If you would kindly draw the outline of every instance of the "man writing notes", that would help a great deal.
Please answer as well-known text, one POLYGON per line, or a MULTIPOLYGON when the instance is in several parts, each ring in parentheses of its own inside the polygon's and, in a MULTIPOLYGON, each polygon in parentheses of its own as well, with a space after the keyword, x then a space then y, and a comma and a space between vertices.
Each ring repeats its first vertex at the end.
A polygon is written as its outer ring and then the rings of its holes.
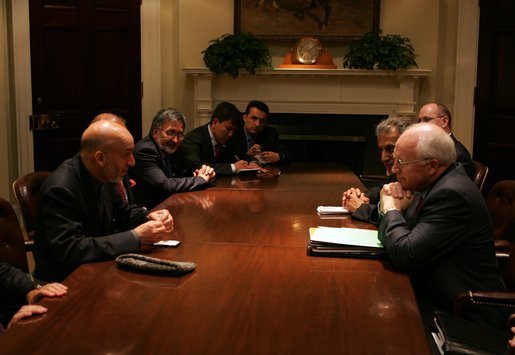
POLYGON ((244 157, 239 157, 231 145, 227 144, 233 135, 235 131, 241 123, 241 114, 233 104, 226 102, 220 102, 213 112, 210 122, 191 131, 187 134, 183 143, 183 147, 188 168, 193 171, 200 168, 204 165, 212 166, 217 174, 222 175, 228 175, 236 173, 242 169, 255 168, 260 167, 257 163, 244 160, 244 157))
POLYGON ((422 107, 419 111, 418 119, 419 123, 430 123, 438 126, 445 130, 445 132, 452 138, 456 152, 456 161, 462 164, 468 176, 472 178, 474 173, 471 155, 462 143, 458 141, 451 131, 451 114, 449 110, 445 105, 438 103, 428 103, 422 107))
POLYGON ((361 220, 373 222, 377 222, 378 219, 376 206, 379 201, 379 194, 383 185, 388 183, 397 181, 395 174, 392 173, 392 168, 394 163, 393 154, 396 142, 400 135, 412 124, 412 119, 405 117, 391 117, 380 122, 376 128, 377 145, 381 156, 381 160, 386 170, 387 175, 386 179, 370 189, 366 194, 358 188, 351 188, 344 192, 342 196, 342 206, 352 213, 352 217, 361 220))
MULTIPOLYGON (((456 155, 453 141, 442 128, 429 124, 416 124, 407 129, 399 138, 395 146, 393 171, 397 176, 398 182, 387 184, 382 188, 379 208, 382 218, 378 228, 379 238, 385 247, 391 262, 396 269, 409 273, 421 308, 422 315, 429 323, 435 309, 451 312, 454 300, 459 293, 469 290, 490 291, 506 290, 497 267, 494 249, 492 221, 482 195, 460 164, 454 164, 456 155)), ((466 314, 470 319, 500 327, 505 319, 497 311, 484 308, 466 314)))
POLYGON ((181 147, 182 140, 184 139, 185 119, 182 113, 172 108, 168 108, 158 112, 153 119, 150 129, 149 134, 136 144, 134 154, 136 165, 130 168, 130 175, 136 182, 133 191, 136 203, 151 209, 172 193, 197 189, 206 186, 216 175, 211 166, 203 165, 191 174, 187 173, 185 165, 184 153, 181 147))
POLYGON ((35 262, 35 277, 49 281, 62 280, 77 267, 83 263, 109 259, 121 253, 137 251, 142 244, 149 244, 166 239, 173 228, 173 218, 166 209, 150 213, 146 209, 125 202, 117 190, 116 183, 126 174, 129 167, 134 165, 133 149, 134 145, 133 138, 127 129, 121 125, 103 120, 91 124, 82 135, 80 152, 60 165, 45 181, 41 190, 34 250, 35 262))
POLYGON ((250 159, 256 159, 262 163, 270 164, 288 161, 287 153, 282 148, 279 139, 279 134, 275 128, 265 125, 270 113, 268 106, 264 103, 260 101, 255 100, 248 103, 246 110, 243 116, 243 120, 244 124, 239 127, 234 135, 232 142, 234 145, 237 156, 250 156, 250 159))

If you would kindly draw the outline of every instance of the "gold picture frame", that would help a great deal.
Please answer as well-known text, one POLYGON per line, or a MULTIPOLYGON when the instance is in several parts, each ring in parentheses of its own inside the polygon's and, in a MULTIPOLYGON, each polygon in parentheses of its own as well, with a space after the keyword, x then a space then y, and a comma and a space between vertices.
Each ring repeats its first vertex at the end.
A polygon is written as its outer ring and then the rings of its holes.
POLYGON ((264 39, 283 39, 290 40, 305 36, 311 36, 323 39, 325 41, 344 41, 357 39, 366 33, 379 29, 379 20, 380 0, 235 0, 235 14, 234 29, 235 33, 248 32, 264 39))

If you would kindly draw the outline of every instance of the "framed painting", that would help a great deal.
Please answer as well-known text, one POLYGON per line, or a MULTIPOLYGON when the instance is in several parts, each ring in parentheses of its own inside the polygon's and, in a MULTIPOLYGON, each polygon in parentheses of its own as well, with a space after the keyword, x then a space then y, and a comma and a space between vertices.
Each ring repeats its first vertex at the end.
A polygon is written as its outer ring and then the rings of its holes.
POLYGON ((235 0, 235 33, 248 32, 265 39, 297 39, 304 36, 313 36, 324 40, 343 41, 356 39, 368 32, 379 29, 379 20, 380 0, 235 0))

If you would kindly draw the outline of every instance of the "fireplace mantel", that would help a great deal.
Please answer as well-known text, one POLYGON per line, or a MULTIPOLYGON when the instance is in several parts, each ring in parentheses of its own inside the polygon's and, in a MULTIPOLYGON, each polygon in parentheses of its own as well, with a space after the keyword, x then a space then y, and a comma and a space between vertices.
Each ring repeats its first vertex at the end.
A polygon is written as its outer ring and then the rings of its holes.
POLYGON ((256 76, 242 72, 235 80, 229 76, 216 76, 206 68, 182 68, 185 74, 192 77, 194 84, 195 127, 208 122, 214 107, 221 101, 230 101, 243 111, 250 100, 257 99, 267 103, 272 112, 295 113, 350 114, 370 114, 415 116, 419 105, 419 91, 420 81, 428 77, 432 71, 423 69, 394 71, 375 70, 337 69, 322 70, 278 69, 256 72, 256 76))

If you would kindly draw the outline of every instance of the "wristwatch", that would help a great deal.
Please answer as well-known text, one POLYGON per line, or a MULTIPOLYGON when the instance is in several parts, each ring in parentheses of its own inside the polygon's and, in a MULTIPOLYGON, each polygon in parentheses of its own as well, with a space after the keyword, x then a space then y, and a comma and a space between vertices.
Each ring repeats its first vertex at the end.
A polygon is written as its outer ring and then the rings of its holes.
POLYGON ((322 46, 320 41, 316 38, 312 37, 302 37, 296 44, 293 51, 294 59, 298 62, 304 64, 314 64, 318 59, 320 55, 322 50, 322 46))

